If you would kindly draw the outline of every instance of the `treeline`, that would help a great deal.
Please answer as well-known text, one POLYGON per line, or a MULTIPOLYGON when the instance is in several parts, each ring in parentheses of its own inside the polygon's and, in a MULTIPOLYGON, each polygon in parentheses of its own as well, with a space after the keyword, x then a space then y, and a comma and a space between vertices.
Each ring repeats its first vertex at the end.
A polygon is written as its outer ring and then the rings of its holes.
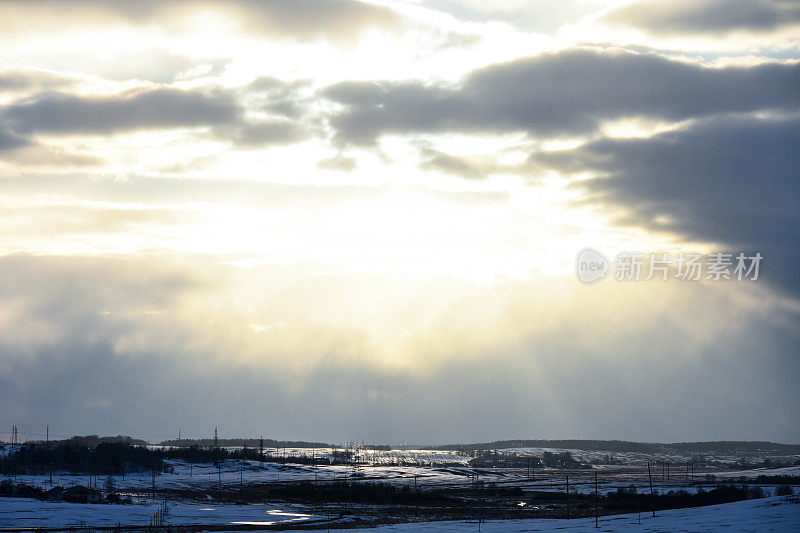
MULTIPOLYGON (((707 492, 701 488, 695 493, 691 493, 684 490, 671 491, 660 493, 656 491, 652 496, 647 492, 638 492, 634 487, 626 488, 620 488, 616 491, 607 494, 603 499, 603 509, 610 513, 619 513, 648 510, 652 507, 656 510, 661 510, 722 504, 749 499, 763 498, 765 494, 760 487, 756 487, 729 485, 720 485, 707 492)), ((590 499, 593 495, 587 495, 590 499)))
POLYGON ((48 444, 50 445, 27 443, 0 458, 0 473, 7 476, 23 474, 43 474, 54 471, 66 471, 74 474, 121 475, 130 472, 157 470, 163 470, 162 454, 128 442, 96 442, 91 446, 71 440, 48 444))
POLYGON ((259 455, 259 449, 246 447, 230 449, 223 447, 216 449, 212 447, 201 447, 197 445, 183 447, 170 447, 156 451, 165 459, 176 459, 194 463, 207 463, 216 464, 217 462, 231 459, 258 462, 259 461, 267 461, 275 463, 292 464, 320 465, 337 464, 326 458, 307 456, 273 456, 270 449, 265 448, 263 456, 259 455))
MULTIPOLYGON (((250 438, 237 438, 219 439, 216 441, 213 439, 175 439, 162 441, 158 445, 172 447, 184 447, 197 446, 203 448, 211 448, 216 445, 222 448, 227 447, 247 447, 259 449, 260 445, 260 439, 250 438)), ((333 448, 336 447, 326 443, 301 441, 280 441, 272 439, 264 439, 263 444, 265 449, 270 448, 333 448)))
POLYGON ((713 441, 711 442, 685 442, 666 444, 669 449, 673 449, 680 453, 688 454, 697 453, 746 454, 759 454, 792 455, 800 454, 800 444, 784 444, 765 441, 713 441))
POLYGON ((572 439, 560 440, 538 439, 528 440, 503 440, 483 443, 463 444, 451 444, 431 447, 435 449, 450 451, 489 450, 521 448, 556 448, 589 451, 629 452, 640 453, 711 454, 726 454, 730 455, 747 454, 762 454, 791 455, 800 454, 800 445, 794 444, 783 444, 764 441, 719 441, 697 442, 661 443, 650 443, 615 440, 590 440, 572 439))
MULTIPOLYGON (((124 443, 136 446, 145 446, 149 444, 145 441, 140 439, 135 439, 129 436, 117 435, 119 436, 107 436, 101 437, 97 435, 88 435, 84 436, 73 436, 68 439, 56 440, 49 441, 49 445, 54 446, 64 444, 68 444, 82 446, 94 449, 100 444, 109 443, 124 443)), ((32 444, 45 444, 45 441, 28 441, 32 444)))
POLYGON ((259 449, 246 447, 237 448, 188 446, 157 448, 131 444, 132 440, 104 441, 70 439, 49 444, 28 442, 0 457, 0 474, 8 476, 26 474, 41 474, 63 471, 75 474, 120 475, 131 472, 152 471, 161 472, 169 469, 164 463, 164 459, 181 460, 192 463, 216 464, 224 460, 263 461, 285 464, 321 465, 353 463, 354 458, 351 451, 335 452, 332 457, 271 455, 272 450, 265 448, 263 456, 259 454, 259 449))
MULTIPOLYGON (((186 447, 197 446, 203 448, 213 448, 215 445, 221 448, 238 448, 245 447, 258 449, 261 445, 261 440, 254 438, 230 438, 226 439, 220 439, 215 443, 214 439, 173 439, 160 442, 158 446, 177 447, 186 447)), ((296 441, 292 441, 269 439, 263 439, 263 446, 266 453, 268 449, 297 448, 302 449, 325 448, 342 448, 344 447, 322 442, 296 441)), ((362 449, 369 450, 391 451, 391 447, 387 445, 364 444, 358 446, 362 449)))
POLYGON ((581 468, 592 468, 592 466, 575 459, 571 452, 567 451, 556 453, 545 450, 540 457, 525 455, 518 455, 514 452, 506 453, 501 453, 491 450, 470 450, 468 453, 474 458, 469 461, 470 466, 478 468, 539 468, 543 467, 576 469, 581 468))
POLYGON ((534 491, 529 493, 528 503, 546 510, 545 516, 549 518, 576 518, 594 516, 596 503, 601 515, 656 511, 721 504, 750 499, 764 498, 765 492, 759 487, 728 485, 719 485, 710 491, 701 489, 694 493, 683 490, 671 490, 667 492, 654 491, 652 495, 646 490, 641 492, 632 486, 596 496, 592 493, 571 493, 568 500, 566 492, 542 491, 534 491))

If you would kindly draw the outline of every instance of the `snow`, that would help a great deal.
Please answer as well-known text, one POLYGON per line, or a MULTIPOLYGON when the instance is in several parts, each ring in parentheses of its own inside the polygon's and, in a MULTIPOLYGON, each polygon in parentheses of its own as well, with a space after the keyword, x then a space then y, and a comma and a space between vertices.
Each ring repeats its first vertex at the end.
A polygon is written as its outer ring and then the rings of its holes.
MULTIPOLYGON (((656 532, 690 531, 699 533, 723 530, 730 532, 781 532, 800 531, 800 496, 766 498, 705 507, 662 511, 654 518, 648 513, 641 513, 641 525, 638 514, 631 514, 600 517, 600 530, 594 528, 594 519, 553 520, 545 519, 490 521, 481 523, 481 531, 486 533, 571 531, 656 532)), ((27 498, 1 498, 0 503, 0 527, 43 527, 147 525, 160 507, 160 501, 128 505, 74 504, 59 502, 44 502, 27 498)), ((236 505, 228 504, 169 502, 165 525, 215 525, 240 524, 263 525, 278 523, 309 522, 323 518, 302 513, 302 508, 284 505, 282 510, 275 508, 275 504, 236 505)), ((452 521, 397 524, 370 529, 338 530, 355 532, 374 531, 378 533, 401 532, 413 533, 431 531, 472 532, 478 529, 478 522, 452 521)))
MULTIPOLYGON (((0 498, 0 526, 61 527, 88 525, 94 526, 137 525, 148 525, 161 506, 161 501, 133 504, 81 504, 61 502, 46 502, 28 498, 0 498)), ((179 502, 168 502, 164 525, 216 524, 257 523, 262 524, 284 522, 311 521, 319 518, 300 512, 277 509, 275 504, 240 505, 179 502)))
POLYGON ((714 472, 713 474, 716 479, 734 479, 745 478, 749 479, 756 478, 760 476, 800 476, 800 466, 789 466, 791 467, 775 468, 758 468, 746 470, 719 472, 714 472))
MULTIPOLYGON (((178 460, 168 460, 164 462, 171 468, 172 472, 157 474, 154 487, 158 490, 190 489, 195 490, 216 489, 221 481, 224 488, 238 490, 240 481, 245 484, 343 480, 358 481, 376 481, 401 485, 415 485, 421 488, 436 486, 465 486, 476 480, 501 486, 509 485, 520 486, 523 490, 554 491, 565 491, 565 472, 555 469, 537 469, 532 479, 525 476, 522 469, 510 470, 499 468, 476 469, 467 467, 440 467, 345 465, 322 466, 250 462, 237 460, 224 461, 220 471, 211 464, 191 464, 178 460)), ((654 489, 661 493, 682 490, 692 493, 700 489, 711 490, 722 480, 735 481, 742 477, 752 479, 762 475, 800 475, 800 467, 728 471, 715 471, 713 479, 706 479, 706 473, 695 473, 692 480, 686 480, 684 475, 678 474, 669 479, 662 478, 659 472, 653 474, 654 489)), ((594 473, 599 474, 599 492, 605 493, 635 485, 639 491, 647 491, 649 486, 646 472, 622 470, 615 472, 598 469, 569 473, 571 492, 594 493, 594 473)), ((149 471, 112 476, 115 488, 122 493, 150 494, 153 479, 149 471)), ((69 487, 75 485, 91 486, 92 481, 88 475, 74 475, 56 471, 53 475, 53 486, 69 487)), ((15 482, 38 486, 45 489, 50 488, 48 475, 18 474, 15 482)), ((768 496, 774 494, 775 484, 759 484, 768 496)), ((107 477, 102 476, 93 483, 102 489, 107 477)))
MULTIPOLYGON (((220 470, 208 463, 192 464, 178 460, 166 460, 165 464, 171 468, 173 472, 157 474, 155 481, 157 489, 193 489, 216 488, 220 482, 227 488, 238 488, 240 480, 244 483, 276 483, 306 481, 359 480, 379 480, 385 482, 401 484, 416 484, 463 484, 470 481, 470 477, 477 472, 469 468, 448 468, 345 465, 321 466, 249 462, 236 460, 224 461, 220 470)), ((152 484, 151 472, 136 472, 111 477, 117 490, 125 492, 150 492, 152 484)), ((90 477, 86 475, 75 475, 63 472, 54 472, 52 485, 66 488, 75 485, 90 486, 90 477)), ((15 477, 17 482, 46 488, 50 488, 48 475, 19 474, 15 477)), ((493 472, 481 471, 480 479, 486 482, 520 479, 501 470, 493 472)), ((101 488, 108 476, 101 476, 97 481, 97 486, 101 488)))
MULTIPOLYGON (((571 492, 594 493, 594 474, 598 473, 600 493, 608 493, 634 484, 639 492, 649 492, 645 455, 615 454, 629 463, 621 465, 603 465, 579 472, 546 468, 535 470, 533 479, 526 477, 524 469, 474 468, 468 466, 469 457, 457 453, 432 450, 404 450, 400 451, 363 451, 361 455, 376 464, 321 466, 234 460, 224 461, 220 470, 209 464, 191 464, 178 460, 165 460, 171 471, 155 477, 156 491, 184 489, 203 492, 217 488, 220 481, 227 490, 238 490, 240 481, 245 484, 343 480, 415 485, 422 489, 437 487, 464 487, 477 480, 502 486, 517 486, 526 491, 564 491, 565 474, 569 474, 571 492), (395 466, 380 464, 393 461, 422 464, 428 466, 395 466)), ((133 497, 134 505, 96 505, 41 502, 32 499, 0 498, 0 526, 17 525, 44 527, 82 524, 114 525, 131 521, 136 524, 148 524, 160 506, 149 499, 153 480, 150 471, 111 477, 118 492, 133 497)), ((640 531, 670 531, 686 527, 694 531, 713 531, 711 524, 733 531, 770 530, 748 526, 764 519, 774 531, 799 530, 797 500, 768 498, 724 506, 664 512, 656 520, 642 516, 640 531), (714 508, 728 509, 723 513, 713 513, 714 508), (666 517, 677 522, 664 524, 666 517), (731 520, 726 525, 718 520, 731 520)), ((168 502, 167 524, 250 523, 318 519, 303 514, 304 507, 279 504, 242 505, 187 502, 168 502)), ((653 472, 653 488, 661 493, 673 490, 711 490, 720 481, 734 482, 740 478, 754 479, 760 476, 800 476, 800 466, 766 469, 696 471, 689 479, 676 468, 668 479, 659 468, 653 472)), ((510 521, 482 526, 482 531, 549 531, 556 527, 575 531, 591 526, 594 530, 594 522, 533 520, 529 521, 510 521)), ((91 485, 90 476, 55 472, 52 481, 54 486, 91 485)), ((478 525, 453 522, 417 525, 407 531, 423 531, 443 527, 450 531, 475 530, 478 525)), ((18 474, 16 482, 50 489, 49 475, 18 474)), ((606 528, 623 531, 630 524, 630 517, 609 517, 603 519, 606 528)), ((282 449, 281 454, 326 456, 334 450, 282 449)), ((537 453, 562 449, 509 449, 515 453, 537 453)), ((760 484, 767 496, 775 494, 776 484, 760 484)), ((104 487, 106 475, 92 481, 96 487, 104 487)), ((10 446, 0 444, 0 455, 9 452, 10 446)), ((582 452, 584 461, 597 452, 582 452)))
MULTIPOLYGON (((595 531, 620 533, 633 532, 672 532, 689 531, 698 533, 719 531, 734 532, 800 532, 800 498, 794 497, 752 500, 705 507, 662 511, 654 518, 648 514, 642 513, 640 525, 638 514, 617 515, 600 518, 600 529, 595 529, 595 519, 553 520, 516 520, 483 522, 480 526, 480 531, 486 533, 527 532, 583 532, 595 531)), ((378 533, 400 532, 413 533, 433 531, 456 532, 478 532, 478 522, 448 522, 428 522, 382 526, 369 530, 378 533)), ((363 529, 343 529, 339 532, 364 533, 363 529)))

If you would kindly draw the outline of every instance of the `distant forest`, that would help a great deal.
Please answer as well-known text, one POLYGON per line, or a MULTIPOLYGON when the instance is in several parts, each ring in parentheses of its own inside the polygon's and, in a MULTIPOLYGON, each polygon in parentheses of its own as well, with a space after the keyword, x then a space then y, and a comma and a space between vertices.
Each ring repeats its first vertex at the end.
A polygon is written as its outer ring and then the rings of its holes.
POLYGON ((550 440, 536 439, 534 440, 503 440, 484 443, 464 444, 452 444, 431 447, 435 449, 453 451, 510 449, 515 448, 555 448, 596 451, 648 453, 707 454, 728 454, 732 455, 751 454, 762 454, 793 455, 800 454, 800 444, 783 444, 764 441, 721 441, 666 443, 646 443, 616 440, 580 440, 576 439, 562 440, 550 440))
MULTIPOLYGON (((58 440, 50 440, 49 443, 51 446, 66 445, 72 445, 94 449, 100 444, 113 444, 122 443, 134 446, 145 446, 149 444, 148 442, 143 440, 121 435, 115 436, 105 436, 101 437, 97 435, 87 435, 85 436, 73 436, 68 439, 58 440)), ((45 441, 27 441, 30 443, 45 443, 45 441)))
MULTIPOLYGON (((280 441, 272 439, 263 439, 264 451, 277 448, 299 448, 303 449, 324 448, 342 448, 345 446, 319 442, 297 441, 280 441)), ((158 445, 169 447, 185 447, 196 446, 202 448, 212 448, 215 444, 213 439, 173 439, 160 442, 158 445)), ((260 439, 252 438, 235 438, 231 439, 218 439, 218 446, 222 448, 237 448, 244 447, 258 449, 261 444, 260 439)), ((379 450, 384 450, 388 451, 392 448, 387 445, 362 445, 362 449, 379 450)))
MULTIPOLYGON (((294 441, 281 441, 270 439, 264 439, 263 444, 265 449, 272 448, 333 448, 336 447, 326 443, 318 442, 294 441)), ((215 443, 214 439, 174 439, 163 441, 157 444, 162 446, 175 447, 182 447, 197 446, 203 448, 213 447, 215 443)), ((250 438, 234 438, 232 439, 218 439, 217 444, 220 447, 246 447, 259 449, 260 443, 260 439, 250 438)))
POLYGON ((264 455, 260 455, 257 447, 244 447, 236 449, 205 447, 191 445, 175 447, 153 448, 129 438, 87 439, 82 437, 62 441, 40 442, 27 442, 14 448, 0 457, 0 475, 11 476, 25 474, 44 474, 55 471, 64 471, 76 474, 83 473, 98 475, 123 475, 127 473, 149 471, 161 473, 170 470, 164 459, 178 459, 193 463, 213 463, 233 459, 283 463, 328 465, 333 464, 349 464, 353 461, 352 453, 334 452, 333 457, 271 457, 267 447, 264 455))

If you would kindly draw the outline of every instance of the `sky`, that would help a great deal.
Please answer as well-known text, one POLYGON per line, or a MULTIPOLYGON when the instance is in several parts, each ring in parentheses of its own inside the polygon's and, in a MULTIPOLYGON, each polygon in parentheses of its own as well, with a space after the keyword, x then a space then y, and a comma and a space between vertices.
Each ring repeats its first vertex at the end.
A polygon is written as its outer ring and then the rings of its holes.
POLYGON ((790 0, 495 0, 232 0, 110 2, 33 0, 0 4, 0 439, 8 440, 15 424, 22 440, 85 434, 126 434, 155 441, 176 437, 259 436, 278 439, 433 444, 520 438, 587 438, 647 441, 760 440, 800 443, 800 181, 800 3, 790 0), (758 276, 682 280, 677 257, 718 253, 760 258, 758 276), (620 253, 673 258, 661 279, 616 279, 620 253), (589 284, 576 275, 576 256, 587 247, 608 259, 606 276, 589 284))

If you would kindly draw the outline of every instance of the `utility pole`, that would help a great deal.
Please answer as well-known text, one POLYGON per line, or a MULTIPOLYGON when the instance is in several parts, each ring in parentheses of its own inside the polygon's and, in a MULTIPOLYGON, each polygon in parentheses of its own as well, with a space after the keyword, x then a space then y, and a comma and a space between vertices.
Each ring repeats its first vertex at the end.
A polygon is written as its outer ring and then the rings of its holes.
POLYGON ((653 497, 653 493, 652 476, 651 471, 650 464, 648 461, 648 475, 650 490, 650 500, 652 516, 655 517, 655 511, 653 497))
POLYGON ((594 527, 599 528, 598 494, 598 476, 596 472, 595 474, 595 515, 596 523, 594 527))
POLYGON ((638 521, 638 525, 641 525, 641 501, 637 496, 637 507, 638 521))
POLYGON ((566 509, 567 519, 570 519, 570 504, 569 483, 569 478, 567 474, 566 476, 566 498, 567 504, 566 509))
POLYGON ((478 515, 478 531, 481 531, 482 516, 483 500, 483 486, 481 483, 478 487, 479 492, 478 515))
POLYGON ((218 431, 215 425, 214 434, 214 453, 215 459, 217 463, 218 469, 218 483, 219 491, 222 492, 221 473, 221 463, 218 442, 218 431))
POLYGON ((46 427, 46 446, 49 447, 49 423, 46 427))
POLYGON ((263 463, 264 457, 263 455, 264 451, 264 440, 263 436, 260 437, 259 460, 262 464, 263 463))

